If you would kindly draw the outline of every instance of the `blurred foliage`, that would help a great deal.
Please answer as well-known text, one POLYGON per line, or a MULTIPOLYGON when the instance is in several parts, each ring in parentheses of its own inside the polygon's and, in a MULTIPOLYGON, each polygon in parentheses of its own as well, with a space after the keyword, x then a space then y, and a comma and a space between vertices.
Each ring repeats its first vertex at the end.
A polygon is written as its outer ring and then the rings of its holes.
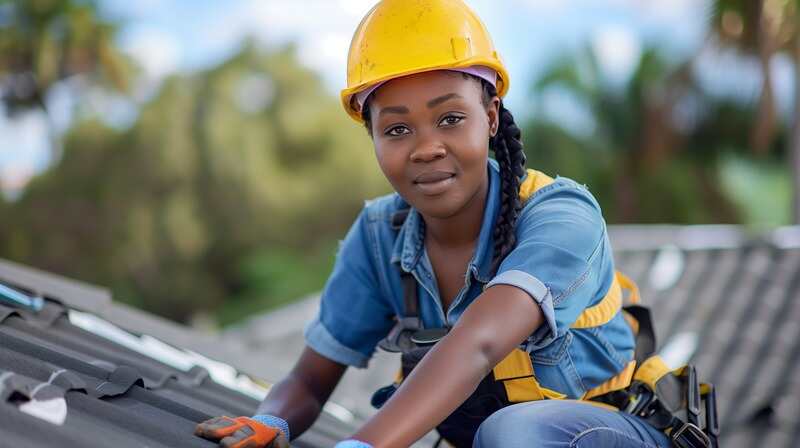
POLYGON ((94 121, 82 121, 67 135, 63 160, 32 182, 0 225, 1 251, 6 257, 114 288, 116 297, 177 320, 186 320, 194 311, 216 311, 227 300, 230 314, 237 314, 233 303, 261 295, 260 305, 269 306, 321 288, 325 278, 319 272, 329 268, 333 242, 342 236, 362 206, 363 199, 389 190, 377 166, 365 130, 352 125, 335 98, 325 92, 317 76, 298 65, 293 47, 266 54, 247 44, 239 54, 210 71, 168 79, 159 95, 142 110, 140 118, 130 130, 120 133, 94 121))
MULTIPOLYGON (((127 90, 130 68, 114 44, 117 25, 99 17, 97 3, 91 0, 0 0, 0 98, 7 114, 13 115, 33 109, 48 110, 45 99, 48 90, 59 81, 80 75, 90 78, 90 82, 103 84, 121 91, 127 90)), ((60 155, 60 141, 50 128, 51 150, 56 160, 60 155)))
POLYGON ((716 0, 713 4, 713 14, 711 22, 715 37, 724 45, 732 46, 757 57, 760 65, 762 77, 762 87, 759 102, 759 112, 751 125, 750 146, 756 153, 763 153, 767 151, 778 129, 774 81, 770 67, 773 56, 779 52, 786 51, 793 54, 800 38, 800 0, 716 0))
POLYGON ((758 102, 758 110, 750 126, 749 145, 755 154, 764 155, 770 151, 782 125, 777 109, 776 92, 772 63, 777 54, 782 53, 793 66, 795 78, 794 82, 793 115, 788 126, 788 135, 780 145, 790 171, 790 187, 793 194, 790 198, 791 210, 791 223, 800 224, 800 0, 714 0, 713 5, 712 28, 713 36, 724 45, 733 47, 746 54, 754 56, 758 61, 762 78, 762 84, 758 102))
MULTIPOLYGON (((34 178, 17 200, 0 202, 0 253, 3 257, 113 288, 115 298, 180 321, 211 314, 223 325, 321 289, 332 265, 336 244, 361 208, 363 200, 389 191, 365 131, 352 123, 314 73, 300 66, 293 46, 266 51, 247 41, 237 54, 209 70, 167 78, 154 98, 143 105, 134 124, 127 130, 114 129, 95 118, 78 117, 63 139, 63 156, 46 172, 34 178)), ((785 225, 792 187, 785 161, 790 132, 778 119, 771 122, 765 148, 754 151, 753 124, 763 120, 763 103, 747 104, 707 94, 694 76, 694 59, 668 61, 655 47, 643 50, 630 78, 621 83, 607 79, 594 53, 588 48, 555 61, 532 86, 533 117, 521 124, 530 167, 586 183, 602 204, 608 223, 741 223, 751 225, 785 225), (572 128, 552 118, 543 98, 553 92, 573 99, 588 122, 572 128)), ((55 83, 78 76, 108 92, 124 89, 137 70, 118 56, 112 45, 115 25, 99 19, 92 1, 0 1, 0 88, 8 111, 45 107, 42 100, 55 83)), ((727 10, 752 4, 728 0, 717 2, 713 32, 724 33, 727 10)), ((752 48, 748 35, 748 23, 741 23, 741 49, 752 48)))
POLYGON ((747 124, 753 120, 754 111, 750 108, 709 96, 698 86, 691 73, 691 60, 670 64, 653 48, 643 51, 629 81, 620 87, 606 79, 593 52, 588 49, 555 62, 533 86, 535 104, 551 89, 557 89, 573 98, 586 110, 594 125, 593 132, 577 134, 555 124, 541 108, 524 131, 531 164, 541 169, 576 179, 587 184, 603 205, 606 218, 611 223, 733 223, 742 221, 741 212, 720 182, 720 157, 727 152, 741 150, 746 139, 747 124))
POLYGON ((729 154, 722 158, 722 172, 721 181, 726 190, 731 192, 731 196, 744 215, 744 221, 754 227, 762 229, 770 229, 784 224, 791 221, 790 210, 786 205, 790 203, 792 188, 790 174, 783 163, 773 160, 755 160, 735 154, 729 154), (749 182, 742 182, 745 178, 749 182))

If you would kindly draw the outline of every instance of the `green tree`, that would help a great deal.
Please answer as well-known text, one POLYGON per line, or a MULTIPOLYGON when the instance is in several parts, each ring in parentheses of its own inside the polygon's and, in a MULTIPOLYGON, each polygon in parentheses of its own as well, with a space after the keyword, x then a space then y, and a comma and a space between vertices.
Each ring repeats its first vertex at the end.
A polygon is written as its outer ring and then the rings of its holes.
POLYGON ((594 130, 587 133, 571 133, 550 122, 540 105, 528 127, 532 163, 537 166, 587 182, 601 199, 605 214, 611 222, 624 223, 673 222, 677 223, 738 222, 738 213, 719 187, 715 162, 722 144, 707 141, 715 138, 726 139, 723 135, 705 135, 710 132, 721 131, 734 119, 745 118, 716 114, 724 109, 722 104, 712 104, 691 78, 691 60, 669 65, 653 47, 643 52, 629 80, 622 86, 612 85, 606 78, 593 52, 587 48, 578 53, 555 62, 533 86, 533 93, 541 99, 548 90, 555 89, 573 98, 586 110, 594 125, 594 130), (679 123, 680 109, 688 101, 703 103, 708 112, 689 123, 679 123))
MULTIPOLYGON (((67 135, 62 162, 34 180, 13 207, 12 217, 0 225, 0 246, 11 258, 85 280, 111 286, 117 298, 177 320, 187 320, 197 311, 214 312, 234 305, 248 311, 250 300, 267 307, 321 287, 332 259, 336 239, 341 238, 367 198, 389 190, 377 166, 366 131, 350 122, 337 100, 325 90, 316 75, 299 65, 293 47, 266 53, 249 44, 235 56, 209 71, 168 78, 157 97, 144 107, 132 129, 119 134, 97 122, 82 122, 67 135)), ((237 318, 237 311, 227 310, 227 321, 237 318)))
POLYGON ((764 154, 772 147, 779 128, 776 109, 774 81, 770 70, 771 62, 777 53, 782 52, 788 55, 794 67, 795 78, 794 109, 786 153, 792 173, 794 194, 792 199, 793 219, 795 223, 800 223, 800 0, 715 0, 712 21, 712 29, 714 34, 723 44, 732 46, 746 53, 754 55, 758 58, 762 75, 762 87, 759 102, 759 110, 754 122, 750 140, 752 149, 759 154, 764 154))
MULTIPOLYGON (((59 81, 78 75, 90 76, 92 82, 109 85, 119 90, 125 90, 127 85, 127 73, 124 60, 113 43, 116 29, 114 24, 99 17, 97 3, 91 0, 0 0, 0 93, 6 112, 10 116, 33 109, 40 109, 49 117, 45 100, 48 90, 59 81)), ((53 159, 58 159, 61 145, 52 124, 49 129, 53 159)))

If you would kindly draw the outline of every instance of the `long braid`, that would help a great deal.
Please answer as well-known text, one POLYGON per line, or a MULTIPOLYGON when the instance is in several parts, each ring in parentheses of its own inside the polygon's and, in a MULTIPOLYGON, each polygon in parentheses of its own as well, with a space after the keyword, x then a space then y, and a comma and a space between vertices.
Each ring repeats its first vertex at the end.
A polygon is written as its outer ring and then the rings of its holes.
POLYGON ((516 242, 515 230, 517 221, 522 205, 519 195, 520 184, 525 174, 525 166, 526 160, 521 139, 521 132, 516 124, 512 115, 501 102, 499 109, 500 114, 498 132, 490 141, 490 148, 495 152, 495 158, 499 165, 501 181, 501 208, 495 224, 494 235, 494 251, 492 265, 492 273, 496 272, 501 262, 515 246, 516 242))

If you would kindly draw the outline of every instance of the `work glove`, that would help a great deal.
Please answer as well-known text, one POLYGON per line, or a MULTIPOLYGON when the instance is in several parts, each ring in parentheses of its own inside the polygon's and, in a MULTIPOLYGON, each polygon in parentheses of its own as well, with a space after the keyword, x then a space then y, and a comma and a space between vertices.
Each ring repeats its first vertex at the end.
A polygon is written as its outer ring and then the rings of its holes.
POLYGON ((212 441, 219 442, 221 448, 288 448, 289 430, 287 422, 279 417, 267 415, 257 415, 251 418, 243 417, 232 418, 225 416, 212 418, 198 424, 195 429, 195 435, 212 441))
POLYGON ((353 439, 349 439, 340 442, 336 444, 334 448, 374 448, 371 444, 357 440, 353 439))

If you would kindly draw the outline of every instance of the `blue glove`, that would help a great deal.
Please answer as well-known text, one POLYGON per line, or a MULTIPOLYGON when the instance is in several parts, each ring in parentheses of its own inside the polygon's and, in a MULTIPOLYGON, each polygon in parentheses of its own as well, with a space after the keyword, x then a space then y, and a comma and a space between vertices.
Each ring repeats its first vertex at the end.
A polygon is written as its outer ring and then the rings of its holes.
POLYGON ((365 442, 353 439, 349 439, 340 442, 336 444, 334 448, 373 448, 373 446, 365 442))
POLYGON ((287 441, 291 440, 290 439, 290 435, 288 423, 283 419, 279 417, 267 414, 259 414, 252 417, 251 418, 269 427, 273 427, 279 429, 283 434, 287 441))

